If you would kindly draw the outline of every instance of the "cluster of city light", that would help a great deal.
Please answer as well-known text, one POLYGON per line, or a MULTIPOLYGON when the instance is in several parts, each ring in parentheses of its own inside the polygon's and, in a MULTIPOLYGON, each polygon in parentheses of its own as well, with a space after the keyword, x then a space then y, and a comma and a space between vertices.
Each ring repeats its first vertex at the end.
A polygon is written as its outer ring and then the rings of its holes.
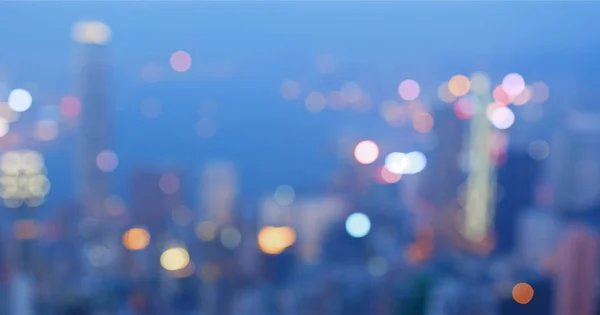
POLYGON ((406 175, 419 173, 426 167, 427 161, 425 156, 422 152, 414 151, 409 153, 393 152, 388 155, 385 160, 385 168, 393 174, 402 175, 406 174, 406 175))
POLYGON ((351 214, 346 218, 345 225, 347 233, 351 236, 357 238, 361 238, 366 236, 369 232, 371 228, 371 222, 368 216, 363 213, 357 212, 351 214))
POLYGON ((6 206, 11 207, 19 207, 24 203, 32 207, 40 205, 43 201, 50 189, 50 183, 46 176, 46 171, 43 158, 41 154, 35 151, 27 150, 5 152, 0 158, 0 167, 1 173, 0 182, 2 190, 1 195, 6 206))
POLYGON ((266 254, 275 255, 279 254, 294 244, 296 240, 296 233, 294 229, 288 226, 274 227, 276 226, 268 226, 261 228, 258 234, 258 245, 261 250, 266 254))
POLYGON ((476 106, 487 105, 488 118, 494 127, 501 130, 510 128, 514 123, 515 119, 515 115, 509 105, 522 106, 530 102, 537 103, 544 103, 548 98, 549 94, 549 90, 546 84, 542 82, 535 82, 528 86, 523 77, 517 73, 513 73, 507 74, 499 85, 492 87, 489 77, 485 73, 477 72, 468 77, 461 74, 453 76, 449 81, 441 84, 438 89, 438 97, 443 101, 449 103, 454 103, 454 109, 458 118, 463 119, 469 119, 474 116, 476 106), (485 100, 490 95, 490 102, 481 105, 481 102, 485 100))

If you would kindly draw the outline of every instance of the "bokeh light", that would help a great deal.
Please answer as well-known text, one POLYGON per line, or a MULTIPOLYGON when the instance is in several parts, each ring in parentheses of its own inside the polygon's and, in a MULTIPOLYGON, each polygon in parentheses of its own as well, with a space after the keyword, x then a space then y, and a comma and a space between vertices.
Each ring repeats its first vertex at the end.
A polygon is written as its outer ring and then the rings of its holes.
POLYGON ((112 216, 116 216, 124 213, 126 209, 126 206, 124 201, 121 197, 116 195, 113 195, 106 198, 105 203, 106 212, 110 215, 112 216))
POLYGON ((216 225, 213 222, 209 221, 205 221, 197 224, 195 231, 196 236, 200 239, 206 242, 210 241, 214 239, 216 235, 217 229, 216 225))
POLYGON ((277 203, 281 206, 287 206, 291 205, 294 201, 295 197, 295 192, 293 188, 291 186, 287 185, 282 185, 278 187, 277 187, 274 193, 274 198, 277 203))
POLYGON ((379 149, 378 145, 374 142, 370 140, 366 140, 358 143, 355 148, 354 153, 355 159, 361 164, 370 164, 377 160, 379 153, 379 149))
POLYGON ((347 103, 358 103, 361 99, 363 95, 363 92, 361 87, 355 82, 348 82, 343 85, 340 90, 340 95, 343 101, 347 103))
POLYGON ((424 170, 427 164, 427 160, 425 156, 422 152, 414 151, 405 155, 405 158, 408 162, 406 166, 403 170, 403 174, 415 174, 420 172, 424 170))
POLYGON ((402 178, 402 174, 396 174, 391 172, 384 166, 378 168, 379 176, 382 182, 388 184, 392 184, 397 182, 402 178))
POLYGON ((160 259, 161 266, 168 271, 175 271, 183 269, 190 263, 190 259, 189 254, 185 248, 179 247, 173 247, 175 248, 170 248, 166 250, 161 254, 160 259))
POLYGON ((117 167, 119 162, 117 156, 113 151, 109 150, 103 150, 97 155, 96 162, 97 166, 101 171, 106 172, 110 172, 114 171, 117 167))
POLYGON ((513 124, 515 120, 515 116, 513 112, 510 108, 501 106, 497 106, 489 113, 489 118, 493 125, 497 128, 502 130, 510 128, 513 124))
POLYGON ((183 205, 178 205, 180 206, 175 207, 172 212, 171 215, 173 222, 180 226, 186 226, 192 221, 193 217, 193 212, 187 207, 183 205))
POLYGON ((545 102, 549 98, 549 94, 550 92, 549 88, 545 83, 541 82, 536 82, 531 84, 532 95, 531 98, 532 101, 537 103, 541 103, 545 102))
POLYGON ((511 73, 507 75, 503 79, 502 83, 502 87, 506 93, 512 96, 515 96, 520 94, 525 88, 525 82, 523 78, 520 74, 516 73, 511 73))
POLYGON ((302 90, 301 86, 298 82, 291 80, 284 80, 280 88, 280 93, 283 98, 287 100, 294 100, 298 98, 299 97, 302 90))
POLYGON ((458 99, 454 104, 454 109, 456 116, 460 119, 469 119, 474 116, 476 108, 476 104, 472 99, 467 97, 465 97, 458 99))
MULTIPOLYGON (((51 141, 57 137, 59 131, 57 122, 53 120, 41 120, 36 122, 34 126, 34 136, 37 140, 42 141, 51 141)), ((0 125, 0 136, 2 131, 1 126, 1 122, 0 125)))
POLYGON ((190 54, 182 50, 180 50, 173 53, 170 58, 170 64, 173 70, 177 71, 178 72, 185 72, 191 67, 192 61, 190 54))
POLYGON ((481 95, 487 94, 490 90, 491 86, 491 83, 489 78, 485 73, 481 72, 477 72, 472 74, 470 79, 471 85, 471 91, 476 94, 481 95))
POLYGON ((14 235, 17 239, 22 240, 29 240, 34 239, 38 237, 40 233, 40 226, 33 220, 19 220, 14 223, 13 230, 14 235))
POLYGON ((279 254, 287 248, 294 244, 296 240, 296 232, 291 227, 285 226, 279 227, 268 226, 261 228, 257 237, 259 249, 266 254, 275 255, 279 254))
POLYGON ((347 233, 351 236, 357 238, 361 238, 367 235, 371 228, 371 223, 369 217, 365 214, 357 212, 349 215, 346 220, 345 225, 347 233))
POLYGON ((527 104, 530 100, 532 95, 530 87, 525 87, 522 92, 518 95, 515 96, 512 101, 512 104, 519 106, 521 106, 527 104))
POLYGON ((18 120, 20 116, 20 113, 16 112, 10 108, 7 102, 0 102, 0 118, 6 119, 5 120, 10 123, 18 120))
POLYGON ((150 235, 146 229, 139 227, 135 227, 137 228, 132 228, 128 230, 123 234, 122 239, 122 243, 124 247, 130 250, 141 250, 147 247, 150 241, 150 235))
POLYGON ((159 81, 160 81, 163 76, 164 72, 163 67, 155 63, 147 63, 142 66, 141 71, 141 76, 143 81, 150 83, 155 83, 159 81))
POLYGON ((545 141, 541 140, 533 140, 528 146, 528 152, 531 157, 535 160, 541 161, 546 159, 549 156, 550 152, 550 148, 549 144, 545 141))
POLYGON ((434 124, 434 120, 432 116, 427 112, 417 112, 413 117, 413 125, 414 129, 420 133, 427 133, 432 130, 434 124))
POLYGON ((407 101, 411 101, 416 99, 419 97, 420 91, 420 87, 418 83, 416 81, 412 80, 404 80, 399 84, 398 88, 398 92, 401 98, 407 101))
POLYGON ((81 104, 78 98, 74 96, 68 95, 62 98, 60 102, 60 111, 63 116, 70 117, 74 117, 78 116, 81 111, 81 104))
POLYGON ((383 258, 379 256, 375 256, 368 260, 367 265, 367 270, 372 276, 376 277, 380 277, 386 274, 389 268, 389 265, 387 261, 383 258))
POLYGON ((452 95, 458 97, 466 95, 469 91, 471 87, 470 79, 463 75, 455 75, 449 80, 448 85, 448 89, 452 95))
POLYGON ((169 194, 173 194, 177 192, 179 190, 180 186, 180 180, 178 176, 172 173, 166 173, 161 176, 161 177, 159 181, 159 187, 164 193, 169 194))
POLYGON ((23 89, 16 89, 11 91, 8 97, 8 104, 10 108, 16 112, 23 112, 30 108, 32 104, 32 96, 27 90, 23 89))
POLYGON ((405 108, 396 102, 391 100, 389 100, 382 103, 380 112, 382 117, 389 125, 393 126, 397 126, 401 125, 406 122, 407 118, 406 112, 405 108))
POLYGON ((309 111, 314 113, 322 111, 325 107, 327 102, 325 95, 319 92, 310 92, 307 96, 305 100, 305 105, 306 107, 309 111))
POLYGON ((222 229, 220 235, 220 240, 223 245, 227 248, 232 249, 238 246, 242 240, 242 236, 238 229, 234 228, 236 227, 229 226, 222 229))
POLYGON ((10 127, 9 123, 6 119, 2 118, 0 118, 0 137, 4 137, 7 133, 8 134, 10 127))
POLYGON ((494 89, 493 94, 493 98, 495 102, 497 104, 505 106, 511 103, 513 97, 507 93, 501 85, 499 85, 494 89))
POLYGON ((438 88, 438 96, 443 102, 450 103, 454 102, 456 100, 456 96, 449 90, 448 82, 443 82, 438 88))
POLYGON ((534 291, 532 287, 528 284, 523 282, 519 283, 518 283, 513 287, 512 292, 512 296, 515 301, 516 302, 520 304, 527 304, 532 300, 534 295, 534 291))
POLYGON ((386 157, 385 162, 385 168, 393 174, 399 174, 399 175, 403 174, 405 170, 408 166, 409 161, 405 153, 398 152, 392 152, 386 157))

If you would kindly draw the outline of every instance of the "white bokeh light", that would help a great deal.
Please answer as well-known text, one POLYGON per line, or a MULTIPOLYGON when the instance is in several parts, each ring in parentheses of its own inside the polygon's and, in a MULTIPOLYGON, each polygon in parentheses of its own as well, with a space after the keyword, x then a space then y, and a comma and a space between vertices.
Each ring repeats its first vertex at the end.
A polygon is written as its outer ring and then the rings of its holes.
POLYGON ((365 236, 369 233, 371 226, 370 220, 366 214, 360 213, 353 213, 347 217, 345 224, 346 229, 349 235, 356 238, 361 238, 365 236))
POLYGON ((406 154, 405 156, 408 161, 408 164, 404 170, 404 174, 415 174, 420 172, 423 171, 426 166, 427 162, 425 155, 423 153, 416 151, 406 154))
POLYGON ((389 171, 394 174, 403 174, 408 166, 409 160, 406 154, 398 152, 392 152, 386 157, 385 164, 385 168, 389 171))
POLYGON ((9 94, 8 101, 9 107, 13 110, 17 112, 23 112, 30 108, 32 103, 32 97, 30 93, 26 90, 22 89, 15 89, 9 94))
POLYGON ((502 130, 510 128, 513 124, 515 120, 515 116, 512 110, 507 107, 502 107, 502 106, 493 109, 489 116, 491 123, 497 128, 502 130))

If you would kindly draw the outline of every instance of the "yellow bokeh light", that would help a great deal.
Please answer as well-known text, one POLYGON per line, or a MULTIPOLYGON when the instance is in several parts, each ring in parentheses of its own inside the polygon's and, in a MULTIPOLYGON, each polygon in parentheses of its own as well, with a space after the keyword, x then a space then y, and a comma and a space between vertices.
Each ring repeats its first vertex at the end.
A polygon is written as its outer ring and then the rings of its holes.
POLYGON ((463 75, 456 75, 452 77, 448 83, 448 89, 452 95, 458 97, 466 95, 469 91, 471 87, 471 84, 470 79, 463 75))
POLYGON ((296 234, 293 228, 285 226, 283 227, 276 227, 268 226, 261 229, 258 234, 258 243, 259 247, 264 253, 274 255, 278 254, 282 252, 287 248, 295 243, 296 239, 296 234))
POLYGON ((145 248, 149 245, 150 237, 148 231, 143 228, 132 228, 124 233, 122 238, 122 242, 125 247, 130 250, 140 250, 145 248))
POLYGON ((179 247, 175 247, 166 250, 161 254, 160 261, 161 265, 165 270, 170 271, 175 271, 183 269, 187 267, 190 262, 189 254, 185 248, 179 247))

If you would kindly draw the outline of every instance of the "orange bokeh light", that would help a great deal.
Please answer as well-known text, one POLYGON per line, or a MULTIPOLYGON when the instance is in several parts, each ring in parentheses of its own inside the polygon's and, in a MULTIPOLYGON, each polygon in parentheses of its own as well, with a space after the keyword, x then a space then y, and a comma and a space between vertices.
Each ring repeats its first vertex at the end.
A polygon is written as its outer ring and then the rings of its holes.
POLYGON ((140 250, 146 248, 148 245, 150 240, 150 236, 148 232, 143 228, 133 228, 128 230, 124 233, 122 238, 122 242, 125 247, 130 250, 140 250))
POLYGON ((451 94, 457 97, 466 95, 469 91, 471 87, 471 84, 469 78, 463 75, 455 75, 449 80, 448 85, 448 89, 451 94))
POLYGON ((429 113, 425 112, 421 112, 416 114, 415 114, 413 118, 413 126, 415 130, 421 133, 425 133, 429 132, 433 128, 434 122, 433 118, 429 113))
POLYGON ((522 304, 527 304, 532 300, 534 295, 534 291, 532 287, 529 284, 522 282, 517 284, 513 287, 512 294, 513 298, 517 303, 522 304))

